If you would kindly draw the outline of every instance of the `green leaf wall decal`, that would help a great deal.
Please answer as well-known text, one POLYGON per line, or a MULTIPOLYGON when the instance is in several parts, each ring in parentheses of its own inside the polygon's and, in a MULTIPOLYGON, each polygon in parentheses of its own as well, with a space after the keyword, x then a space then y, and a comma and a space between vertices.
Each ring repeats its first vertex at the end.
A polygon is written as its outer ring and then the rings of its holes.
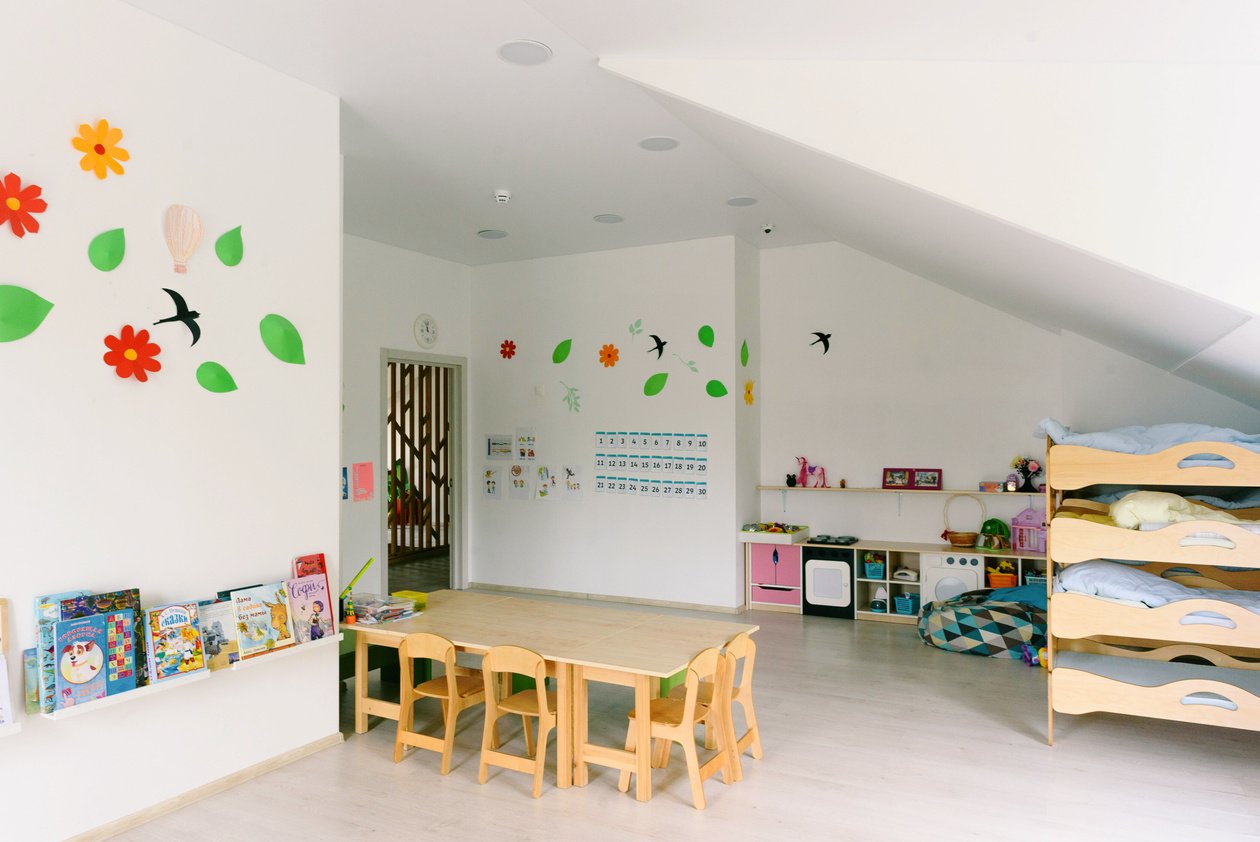
POLYGON ((243 243, 241 233, 241 225, 222 234, 216 241, 215 246, 216 255, 225 266, 233 267, 239 264, 243 257, 243 243))
POLYGON ((706 391, 711 397, 718 398, 722 397, 728 394, 727 389, 722 382, 715 380, 710 380, 706 385, 706 391))
POLYGON ((93 266, 103 272, 113 271, 122 261, 125 254, 125 237, 123 228, 117 228, 103 232, 91 240, 88 249, 88 257, 93 266))
POLYGON ((747 367, 749 359, 749 353, 747 341, 746 340, 742 343, 740 355, 741 367, 747 367))
POLYGON ((260 321, 260 333, 263 343, 274 356, 283 362, 294 364, 305 364, 303 342, 300 334, 288 319, 276 314, 269 314, 260 321))
POLYGON ((552 355, 553 363, 558 364, 563 363, 568 357, 571 351, 572 339, 566 339, 558 344, 554 350, 552 355))
POLYGON ((40 326, 54 305, 28 289, 12 285, 0 285, 0 342, 7 342, 21 339, 33 332, 40 326))
POLYGON ((224 393, 234 391, 238 388, 232 376, 220 363, 209 361, 199 366, 196 372, 196 377, 199 384, 208 391, 216 393, 224 393))
POLYGON ((698 339, 705 347, 712 347, 714 343, 714 331, 712 327, 708 325, 703 325, 698 332, 698 339))
POLYGON ((644 385, 643 391, 646 396, 654 396, 660 393, 665 386, 669 375, 665 372, 661 372, 648 378, 644 385))

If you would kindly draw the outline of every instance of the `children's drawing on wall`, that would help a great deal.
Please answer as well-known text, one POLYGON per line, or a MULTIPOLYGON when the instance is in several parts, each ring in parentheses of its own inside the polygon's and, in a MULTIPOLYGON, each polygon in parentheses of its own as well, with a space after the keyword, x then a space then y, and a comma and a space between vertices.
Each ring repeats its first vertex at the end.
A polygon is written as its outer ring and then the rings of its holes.
POLYGON ((196 320, 202 315, 197 311, 191 311, 188 307, 184 298, 177 292, 168 288, 162 288, 171 298, 176 311, 174 315, 155 321, 154 326, 172 322, 181 322, 189 331, 192 337, 191 345, 195 345, 199 339, 201 334, 200 328, 196 320))
POLYGON ((111 127, 106 119, 100 119, 95 127, 88 123, 80 124, 79 135, 71 140, 73 148, 82 153, 79 165, 84 172, 93 172, 98 179, 105 180, 110 171, 119 176, 124 174, 125 170, 121 163, 129 160, 129 152, 118 145, 123 137, 123 131, 116 127, 111 127))
POLYGON ((502 468, 498 466, 491 466, 487 465, 482 468, 482 488, 483 496, 489 500, 498 500, 502 499, 502 468))
POLYGON ((174 271, 179 274, 187 274, 187 263, 201 241, 203 230, 201 218, 193 208, 182 205, 171 205, 166 211, 164 221, 164 235, 167 246, 174 262, 174 271))
POLYGON ((654 344, 653 347, 648 349, 648 353, 656 352, 658 361, 662 358, 664 349, 668 342, 655 334, 650 334, 650 338, 652 339, 654 344))
POLYGON ((353 489, 353 502, 372 501, 374 494, 374 465, 370 462, 353 463, 352 469, 353 489))
POLYGON ((817 338, 809 343, 811 346, 821 344, 823 354, 825 355, 829 350, 829 344, 832 334, 815 331, 811 334, 817 338))
POLYGON ((555 473, 547 465, 538 465, 536 469, 535 488, 534 498, 541 500, 553 499, 558 494, 558 479, 555 473))
POLYGON ((511 434, 491 434, 486 437, 486 458, 496 461, 507 461, 511 459, 513 454, 513 438, 511 434))
POLYGON ((575 413, 580 412, 580 390, 576 387, 570 387, 561 380, 561 386, 565 389, 565 393, 562 399, 570 411, 575 413))
POLYGON ((517 460, 524 462, 534 462, 537 457, 537 437, 532 428, 517 428, 515 436, 517 460))
POLYGON ((528 471, 526 466, 521 464, 512 464, 508 470, 509 482, 509 495, 512 500, 527 500, 531 497, 528 482, 528 471))
POLYGON ((562 470, 562 498, 569 501, 580 499, 582 495, 582 467, 578 465, 563 465, 562 470))
POLYGON ((13 285, 0 285, 0 342, 7 342, 19 340, 34 332, 42 323, 54 305, 37 294, 25 288, 13 285))

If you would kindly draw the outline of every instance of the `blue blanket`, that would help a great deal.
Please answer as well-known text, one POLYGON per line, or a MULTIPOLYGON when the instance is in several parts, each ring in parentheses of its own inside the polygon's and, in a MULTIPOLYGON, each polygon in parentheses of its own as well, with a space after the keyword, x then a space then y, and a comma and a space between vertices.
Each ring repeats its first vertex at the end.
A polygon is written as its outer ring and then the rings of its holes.
MULTIPOLYGON (((1171 423, 1147 427, 1131 426, 1095 433, 1075 433, 1057 420, 1047 418, 1040 423, 1038 430, 1058 444, 1076 445, 1123 453, 1138 454, 1156 453, 1174 445, 1189 442, 1221 442, 1234 444, 1260 454, 1260 435, 1248 435, 1232 429, 1191 423, 1171 423)), ((1204 454, 1197 462, 1221 461, 1220 457, 1204 454)))

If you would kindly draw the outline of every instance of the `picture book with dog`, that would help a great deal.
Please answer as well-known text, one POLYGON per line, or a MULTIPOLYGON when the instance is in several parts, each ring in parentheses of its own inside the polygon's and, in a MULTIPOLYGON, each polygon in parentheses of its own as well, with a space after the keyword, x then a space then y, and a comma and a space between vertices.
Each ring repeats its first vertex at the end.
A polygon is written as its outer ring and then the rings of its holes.
POLYGON ((174 603, 149 609, 146 614, 145 630, 146 650, 150 666, 150 679, 155 683, 200 671, 206 668, 197 603, 174 603))
MULTIPOLYGON (((144 611, 141 605, 139 589, 132 588, 118 591, 90 594, 84 594, 63 598, 60 603, 60 619, 67 620, 94 615, 131 610, 133 618, 132 639, 137 648, 144 639, 144 611)), ((136 686, 144 686, 148 681, 147 659, 141 656, 135 659, 136 686)))
POLYGON ((106 662, 106 618, 103 614, 56 622, 54 626, 54 641, 56 660, 54 710, 59 710, 105 697, 107 693, 106 662))
POLYGON ((61 620, 60 606, 63 599, 85 596, 89 592, 80 590, 35 597, 35 604, 38 680, 37 689, 40 712, 50 713, 55 709, 56 681, 55 623, 61 620))
POLYGON ((286 588, 283 581, 232 591, 231 596, 236 622, 241 659, 259 656, 295 644, 286 588))
POLYGON ((322 639, 333 635, 335 631, 331 601, 329 595, 326 577, 322 573, 289 579, 285 581, 295 638, 299 644, 322 639))
POLYGON ((205 655, 209 669, 213 671, 225 668, 238 661, 240 656, 236 623, 232 602, 228 599, 200 605, 200 621, 205 655))

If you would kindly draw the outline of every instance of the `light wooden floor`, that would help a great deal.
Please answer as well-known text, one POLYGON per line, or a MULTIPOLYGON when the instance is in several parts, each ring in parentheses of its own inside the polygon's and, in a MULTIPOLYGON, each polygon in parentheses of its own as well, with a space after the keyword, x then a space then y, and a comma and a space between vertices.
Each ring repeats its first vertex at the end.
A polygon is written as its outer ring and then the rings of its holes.
MULTIPOLYGON (((551 770, 541 800, 529 798, 530 777, 497 769, 484 787, 475 783, 482 716, 476 710, 465 713, 450 777, 439 777, 437 753, 415 752, 397 766, 391 761, 393 722, 354 737, 344 694, 342 722, 348 741, 241 787, 187 807, 120 837, 129 840, 222 840, 227 827, 247 829, 249 838, 325 840, 436 838, 591 839, 858 840, 986 839, 1050 840, 1254 840, 1260 832, 1260 733, 1105 715, 1058 718, 1058 745, 1046 747, 1044 673, 1021 664, 942 652, 920 645, 911 627, 759 612, 756 700, 767 752, 763 761, 745 760, 746 780, 727 788, 716 778, 706 783, 707 811, 694 811, 679 750, 667 772, 654 774, 654 798, 645 805, 616 790, 616 772, 593 766, 588 787, 556 791, 551 770)), ((629 690, 597 687, 592 693, 592 732, 615 744, 624 739, 629 690)))

